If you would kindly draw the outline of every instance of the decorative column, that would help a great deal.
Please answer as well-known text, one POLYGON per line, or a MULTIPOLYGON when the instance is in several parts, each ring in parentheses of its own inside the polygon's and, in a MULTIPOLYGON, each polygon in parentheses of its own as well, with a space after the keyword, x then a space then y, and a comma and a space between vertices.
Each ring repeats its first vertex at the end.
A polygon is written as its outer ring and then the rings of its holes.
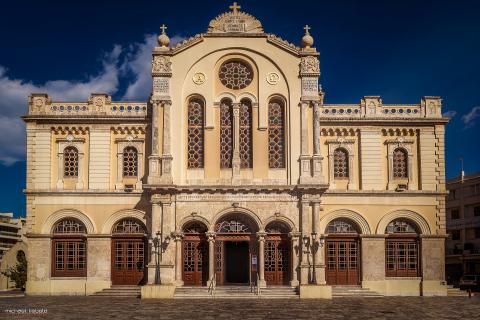
POLYGON ((183 234, 180 232, 175 232, 174 234, 175 248, 175 285, 178 286, 183 286, 184 283, 182 279, 182 271, 183 267, 182 260, 182 244, 183 234))
POLYGON ((322 285, 326 284, 325 271, 325 259, 324 250, 322 242, 322 230, 320 230, 320 213, 322 209, 320 205, 320 200, 314 200, 313 203, 313 210, 312 229, 316 236, 315 243, 311 244, 314 249, 314 252, 312 252, 313 258, 313 262, 315 266, 315 280, 316 284, 322 285))
POLYGON ((161 34, 158 38, 158 47, 154 47, 152 61, 152 82, 153 86, 151 99, 152 109, 152 154, 149 158, 149 171, 148 184, 172 184, 171 166, 172 158, 170 147, 171 143, 170 118, 171 101, 170 92, 170 81, 172 74, 171 62, 170 59, 172 54, 169 47, 170 40, 165 31, 168 28, 163 24, 161 30, 161 34), (160 110, 161 106, 163 109, 163 128, 159 129, 160 110), (159 139, 161 133, 163 137, 162 155, 159 154, 159 139))
POLYGON ((59 190, 63 189, 64 185, 63 181, 64 173, 64 158, 63 149, 61 153, 60 151, 58 154, 58 160, 57 183, 57 189, 59 190))
POLYGON ((259 252, 258 256, 259 264, 258 266, 259 280, 258 286, 261 288, 265 288, 266 286, 265 275, 264 271, 265 267, 265 236, 268 234, 265 232, 257 232, 258 239, 259 245, 259 252))
POLYGON ((291 240, 291 277, 290 286, 294 287, 299 285, 298 276, 298 253, 300 253, 300 247, 298 243, 299 238, 301 234, 300 232, 291 232, 290 231, 289 236, 291 240))
POLYGON ((240 156, 240 146, 239 148, 240 140, 240 103, 234 103, 233 106, 233 148, 232 171, 232 181, 240 177, 240 163, 241 165, 240 156))
MULTIPOLYGON (((310 243, 309 241, 306 246, 301 238, 301 245, 302 251, 300 269, 300 284, 305 285, 309 283, 309 273, 310 269, 309 254, 309 249, 310 243)), ((309 239, 311 237, 309 228, 309 225, 310 201, 302 199, 301 204, 301 217, 302 237, 306 237, 309 239)))
POLYGON ((313 133, 314 153, 312 158, 313 176, 315 183, 325 183, 323 173, 322 163, 323 157, 321 156, 320 143, 320 101, 313 101, 313 117, 314 115, 313 124, 313 133))
POLYGON ((123 167, 123 150, 122 150, 119 148, 117 148, 117 173, 115 187, 116 190, 120 190, 124 188, 123 183, 123 171, 122 173, 123 167))
POLYGON ((300 146, 301 150, 300 161, 300 183, 307 183, 311 180, 312 174, 311 176, 311 171, 310 164, 311 166, 311 161, 310 157, 308 153, 308 132, 307 113, 307 109, 309 105, 307 102, 300 102, 300 113, 301 137, 300 146))
MULTIPOLYGON (((349 180, 347 188, 348 190, 352 190, 355 189, 355 180, 354 161, 354 156, 353 152, 350 151, 349 152, 349 160, 348 164, 349 176, 349 180)), ((353 145, 352 147, 352 151, 353 151, 353 145)))
POLYGON ((158 125, 159 121, 160 107, 160 102, 152 102, 152 150, 151 154, 148 158, 149 162, 149 169, 148 184, 158 184, 160 180, 160 168, 159 145, 159 139, 160 131, 158 125))
POLYGON ((215 233, 213 232, 208 232, 206 233, 208 244, 209 242, 209 250, 208 252, 209 256, 208 271, 209 275, 207 283, 207 286, 210 286, 212 281, 213 280, 216 273, 215 272, 215 233))
POLYGON ((158 254, 154 251, 162 248, 155 248, 153 244, 157 233, 161 230, 161 223, 162 209, 161 202, 157 195, 153 195, 150 201, 152 206, 151 209, 151 227, 150 225, 151 234, 149 244, 150 242, 150 259, 147 265, 148 273, 148 283, 154 285, 156 277, 158 277, 157 271, 160 267, 160 261, 157 261, 156 254, 158 254))

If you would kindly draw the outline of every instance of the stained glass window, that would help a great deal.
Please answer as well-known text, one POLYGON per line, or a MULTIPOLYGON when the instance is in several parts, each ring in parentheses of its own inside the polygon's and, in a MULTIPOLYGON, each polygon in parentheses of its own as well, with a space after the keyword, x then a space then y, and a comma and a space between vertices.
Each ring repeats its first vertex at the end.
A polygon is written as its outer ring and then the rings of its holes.
POLYGON ((199 99, 192 99, 188 106, 188 168, 204 168, 204 132, 203 128, 204 122, 204 107, 203 102, 199 99))
POLYGON ((64 177, 78 177, 79 156, 77 148, 73 147, 74 146, 70 146, 65 148, 63 153, 64 159, 64 177))
POLYGON ((220 160, 221 168, 232 168, 233 146, 233 123, 232 102, 229 100, 223 100, 220 107, 220 160))
POLYGON ((393 177, 396 178, 407 178, 408 176, 408 156, 407 152, 403 149, 398 148, 394 150, 393 155, 393 177))
POLYGON ((250 100, 242 100, 240 107, 239 120, 240 124, 239 137, 240 164, 240 168, 252 168, 253 164, 253 160, 252 121, 252 106, 250 100))
POLYGON ((285 143, 284 139, 285 135, 284 128, 284 105, 282 101, 278 100, 274 100, 269 103, 268 116, 269 125, 268 130, 269 146, 268 144, 269 152, 269 168, 285 168, 285 143))
POLYGON ((123 176, 126 177, 136 177, 138 173, 138 154, 136 148, 132 147, 126 147, 123 151, 123 176))
POLYGON ((228 88, 236 90, 245 88, 252 82, 253 78, 253 72, 250 66, 244 62, 234 60, 236 61, 228 61, 223 64, 220 68, 219 73, 219 78, 222 84, 228 88))
POLYGON ((334 177, 337 178, 347 178, 349 177, 349 173, 348 169, 349 165, 348 153, 345 149, 341 148, 337 148, 334 152, 334 177))

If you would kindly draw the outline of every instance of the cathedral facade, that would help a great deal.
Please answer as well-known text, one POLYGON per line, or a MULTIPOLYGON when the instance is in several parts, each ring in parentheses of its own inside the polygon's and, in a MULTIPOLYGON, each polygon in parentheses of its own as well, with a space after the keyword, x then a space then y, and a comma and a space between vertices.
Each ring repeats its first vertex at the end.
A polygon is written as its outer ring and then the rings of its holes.
POLYGON ((32 93, 29 99, 29 112, 24 118, 27 128, 27 185, 28 271, 27 294, 58 294, 87 295, 115 285, 131 285, 175 287, 257 283, 259 287, 288 286, 321 292, 320 296, 331 297, 331 286, 356 285, 387 295, 447 295, 444 279, 445 203, 444 129, 447 119, 442 117, 440 97, 423 97, 418 105, 384 104, 379 96, 366 96, 351 104, 326 104, 319 82, 320 70, 319 56, 307 25, 299 47, 264 31, 261 22, 234 4, 229 12, 220 15, 211 21, 206 31, 171 47, 164 25, 152 54, 152 92, 149 101, 114 101, 106 94, 93 93, 87 102, 56 102, 46 94, 32 93))

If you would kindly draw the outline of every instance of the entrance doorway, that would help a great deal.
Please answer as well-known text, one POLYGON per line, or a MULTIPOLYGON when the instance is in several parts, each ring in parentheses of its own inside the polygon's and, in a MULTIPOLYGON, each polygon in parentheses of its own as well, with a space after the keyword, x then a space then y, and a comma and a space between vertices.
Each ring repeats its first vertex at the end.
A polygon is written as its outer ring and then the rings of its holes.
POLYGON ((128 218, 122 220, 115 225, 112 231, 112 258, 111 277, 113 285, 137 285, 142 284, 145 280, 145 266, 146 246, 145 229, 142 222, 128 218))
POLYGON ((245 241, 226 241, 225 244, 225 273, 226 283, 237 284, 245 284, 249 282, 249 242, 245 241))

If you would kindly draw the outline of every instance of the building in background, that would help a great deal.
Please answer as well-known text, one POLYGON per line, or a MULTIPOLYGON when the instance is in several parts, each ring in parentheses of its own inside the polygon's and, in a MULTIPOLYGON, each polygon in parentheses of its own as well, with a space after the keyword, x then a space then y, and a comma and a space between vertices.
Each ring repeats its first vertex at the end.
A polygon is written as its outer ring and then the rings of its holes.
POLYGON ((475 274, 480 275, 480 172, 466 176, 462 175, 458 177, 447 181, 447 187, 449 194, 447 197, 447 232, 449 235, 446 242, 446 267, 447 279, 451 282, 456 282, 463 274, 475 274))
MULTIPOLYGON (((17 257, 21 255, 25 256, 26 252, 26 246, 24 234, 26 230, 25 226, 26 224, 26 219, 21 217, 19 218, 13 218, 13 213, 0 213, 0 272, 7 270, 7 268, 16 264, 18 260, 17 257)), ((0 290, 10 288, 14 285, 9 279, 0 273, 0 290)))

